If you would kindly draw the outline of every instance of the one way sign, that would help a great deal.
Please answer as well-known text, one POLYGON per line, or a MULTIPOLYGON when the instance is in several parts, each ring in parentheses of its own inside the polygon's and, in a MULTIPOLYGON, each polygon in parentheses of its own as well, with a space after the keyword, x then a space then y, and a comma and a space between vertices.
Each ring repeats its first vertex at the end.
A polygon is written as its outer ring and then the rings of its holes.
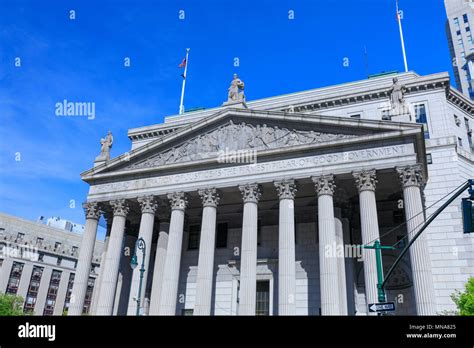
POLYGON ((377 303, 369 304, 368 307, 370 312, 380 312, 395 311, 395 303, 393 302, 386 302, 384 303, 377 303))

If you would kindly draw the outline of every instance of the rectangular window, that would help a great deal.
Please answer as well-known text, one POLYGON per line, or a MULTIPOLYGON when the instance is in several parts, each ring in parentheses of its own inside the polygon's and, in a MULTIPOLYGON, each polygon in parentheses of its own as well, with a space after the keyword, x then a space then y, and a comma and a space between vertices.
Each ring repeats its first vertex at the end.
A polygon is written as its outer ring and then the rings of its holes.
POLYGON ((228 227, 228 223, 219 223, 217 226, 216 244, 216 248, 226 248, 227 246, 228 227))
POLYGON ((54 309, 58 290, 62 272, 58 270, 53 270, 52 273, 49 286, 47 293, 47 297, 46 304, 43 311, 43 315, 45 315, 50 316, 54 314, 54 309))
POLYGON ((465 28, 466 32, 470 32, 470 27, 468 26, 465 28))
POLYGON ((63 312, 67 313, 69 306, 72 294, 72 289, 74 281, 75 275, 74 273, 71 273, 69 277, 68 285, 66 295, 65 301, 63 309, 63 312))
POLYGON ((57 259, 57 265, 60 266, 62 261, 62 259, 63 258, 59 257, 57 259))
POLYGON ((459 136, 458 138, 458 143, 459 147, 463 147, 462 140, 459 136))
POLYGON ((432 156, 431 154, 427 154, 426 156, 427 164, 432 164, 432 156))
POLYGON ((189 250, 198 249, 199 247, 200 229, 200 225, 191 225, 189 228, 188 251, 189 250))
POLYGON ((468 18, 467 14, 463 14, 463 19, 464 23, 468 23, 468 18))
POLYGON ((56 251, 57 250, 61 247, 61 243, 59 242, 55 242, 54 250, 56 251))
POLYGON ((456 126, 460 127, 461 123, 461 122, 458 116, 454 115, 454 121, 456 125, 456 126))
POLYGON ((78 251, 78 247, 76 246, 72 246, 72 253, 74 254, 78 251))
POLYGON ((17 262, 13 262, 12 268, 10 274, 9 280, 7 285, 6 294, 11 294, 15 295, 17 293, 23 269, 24 264, 22 263, 17 262))
POLYGON ((459 28, 459 20, 457 17, 453 19, 454 24, 457 29, 459 28))
POLYGON ((36 240, 36 246, 41 247, 43 243, 44 239, 40 237, 39 236, 36 240))
POLYGON ((425 139, 429 139, 429 133, 427 121, 427 116, 425 104, 415 104, 414 107, 416 122, 417 123, 419 123, 423 125, 424 135, 425 139))
POLYGON ((33 312, 35 307, 36 299, 37 297, 43 271, 43 267, 34 266, 33 269, 27 294, 26 296, 27 300, 24 306, 24 312, 26 313, 33 312))
POLYGON ((24 233, 18 233, 17 236, 16 242, 18 243, 22 242, 24 235, 24 233))
POLYGON ((256 315, 259 316, 267 316, 271 313, 269 311, 270 305, 270 290, 269 281, 257 281, 256 298, 256 315))

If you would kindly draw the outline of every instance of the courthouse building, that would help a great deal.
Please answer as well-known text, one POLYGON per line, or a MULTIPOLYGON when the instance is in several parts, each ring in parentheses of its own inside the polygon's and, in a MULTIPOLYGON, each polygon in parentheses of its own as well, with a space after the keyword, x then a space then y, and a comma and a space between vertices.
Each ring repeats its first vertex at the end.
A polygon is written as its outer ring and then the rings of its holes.
MULTIPOLYGON (((97 299, 91 313, 101 315, 121 314, 136 315, 138 298, 142 315, 368 315, 367 304, 378 302, 375 252, 357 245, 372 245, 379 237, 382 245, 396 245, 396 250, 383 250, 383 264, 386 271, 426 217, 443 203, 438 201, 473 175, 473 102, 452 88, 447 72, 425 76, 409 73, 376 76, 365 80, 251 101, 245 101, 242 81, 235 75, 228 93, 228 99, 222 106, 166 117, 164 123, 129 130, 130 151, 112 159, 109 155, 113 140, 111 133, 101 141, 102 149, 92 169, 81 174, 90 187, 85 205, 86 221, 73 288, 76 301, 70 305, 69 315, 79 315, 83 310, 99 217, 103 214, 108 222, 105 248, 95 289, 97 299), (138 295, 143 251, 137 250, 138 266, 133 271, 129 264, 138 237, 146 244, 142 292, 138 295)), ((460 200, 456 200, 432 224, 414 244, 386 287, 388 300, 396 302, 395 314, 432 315, 456 308, 449 297, 457 289, 462 289, 468 277, 474 275, 473 235, 463 233, 460 200)))

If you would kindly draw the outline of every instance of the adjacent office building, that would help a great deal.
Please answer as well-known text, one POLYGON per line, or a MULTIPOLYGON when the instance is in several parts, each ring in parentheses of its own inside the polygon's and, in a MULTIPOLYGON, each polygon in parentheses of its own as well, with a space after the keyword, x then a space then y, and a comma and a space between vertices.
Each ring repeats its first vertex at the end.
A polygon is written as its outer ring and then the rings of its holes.
MULTIPOLYGON (((72 291, 78 259, 78 255, 82 234, 46 225, 40 221, 34 222, 0 213, 0 293, 22 296, 24 300, 23 309, 25 313, 32 313, 36 315, 61 315, 68 311, 69 306, 74 300, 72 291)), ((100 258, 103 247, 103 241, 96 241, 90 264, 90 270, 82 313, 89 313, 93 298, 92 294, 99 271, 100 258)), ((68 226, 74 224, 64 224, 68 226)))
POLYGON ((473 41, 474 9, 474 0, 444 0, 447 15, 446 30, 448 40, 452 59, 453 67, 457 89, 470 98, 474 100, 474 45, 473 41))

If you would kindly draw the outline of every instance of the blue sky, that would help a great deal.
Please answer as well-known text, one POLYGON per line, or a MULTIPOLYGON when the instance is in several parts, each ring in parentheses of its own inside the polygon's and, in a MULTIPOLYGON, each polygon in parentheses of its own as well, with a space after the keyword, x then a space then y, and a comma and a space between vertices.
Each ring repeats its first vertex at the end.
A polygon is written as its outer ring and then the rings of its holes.
MULTIPOLYGON (((368 51, 368 74, 403 69, 398 28, 395 17, 395 0, 324 0, 278 1, 274 0, 206 1, 146 1, 114 0, 78 1, 0 0, 0 211, 33 220, 40 216, 58 216, 82 223, 84 219, 81 204, 86 198, 88 185, 81 181, 79 174, 91 167, 100 149, 100 140, 110 128, 114 135, 113 158, 130 149, 127 129, 162 122, 164 116, 177 113, 179 104, 182 70, 177 67, 184 56, 186 47, 191 47, 185 102, 186 108, 219 106, 226 98, 227 87, 235 71, 246 82, 246 98, 250 100, 367 78, 363 47, 368 51), (96 108, 94 120, 86 117, 59 117, 55 115, 55 103, 65 100, 76 102, 94 102, 96 108), (130 67, 123 66, 126 57, 130 58, 130 67), (234 57, 239 58, 240 66, 234 67, 234 57), (184 10, 185 20, 179 18, 179 10, 184 10), (75 20, 69 19, 71 10, 75 11, 75 20), (290 10, 294 11, 294 19, 287 18, 290 10), (343 65, 344 57, 349 59, 349 67, 343 65), (14 65, 20 57, 21 67, 14 65)), ((442 0, 400 0, 400 8, 405 13, 403 22, 409 67, 421 75, 446 71, 452 74, 445 30, 446 16, 442 0)))

